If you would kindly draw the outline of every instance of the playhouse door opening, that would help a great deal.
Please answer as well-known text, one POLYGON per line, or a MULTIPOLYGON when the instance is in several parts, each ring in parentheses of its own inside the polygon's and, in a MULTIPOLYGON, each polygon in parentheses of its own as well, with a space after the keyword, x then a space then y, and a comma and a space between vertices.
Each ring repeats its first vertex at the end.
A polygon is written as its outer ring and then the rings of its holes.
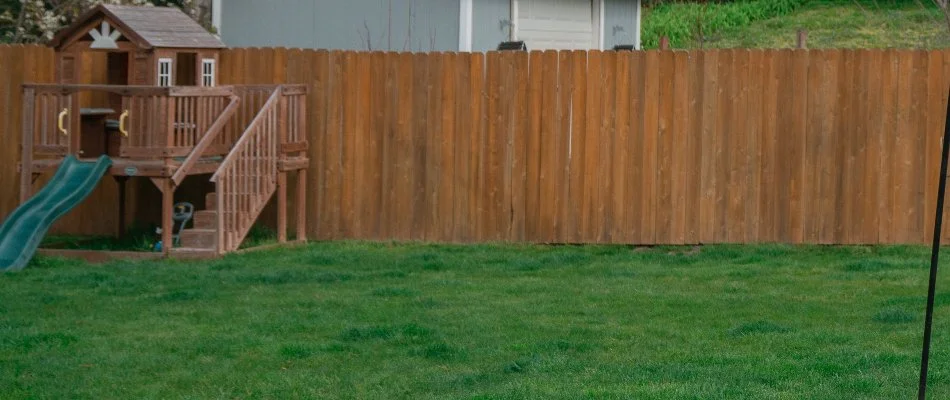
MULTIPOLYGON (((118 119, 122 112, 122 95, 100 91, 90 91, 84 96, 90 100, 83 104, 80 110, 80 147, 82 158, 94 158, 104 154, 113 157, 119 156, 119 147, 121 140, 118 131, 118 119)), ((105 83, 109 85, 129 85, 129 52, 109 52, 101 55, 100 62, 105 61, 105 76, 100 75, 98 79, 94 79, 94 83, 105 83)))
POLYGON ((175 81, 175 86, 197 86, 197 53, 188 53, 182 52, 177 54, 175 81))
MULTIPOLYGON (((108 53, 108 76, 107 80, 109 85, 127 85, 131 84, 129 77, 129 53, 126 52, 108 53)), ((118 94, 109 94, 109 108, 115 112, 108 117, 113 120, 117 120, 122 111, 121 109, 122 103, 122 95, 118 94)))

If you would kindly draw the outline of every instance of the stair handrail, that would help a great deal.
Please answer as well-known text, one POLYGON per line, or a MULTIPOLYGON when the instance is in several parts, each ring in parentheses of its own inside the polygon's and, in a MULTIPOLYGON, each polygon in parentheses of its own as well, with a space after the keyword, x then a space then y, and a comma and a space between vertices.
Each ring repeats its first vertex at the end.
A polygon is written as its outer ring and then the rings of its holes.
POLYGON ((285 126, 280 121, 279 109, 281 92, 279 85, 270 94, 267 100, 235 143, 210 180, 214 183, 217 196, 217 241, 216 250, 220 254, 237 249, 271 196, 276 190, 277 184, 280 132, 285 126))
POLYGON ((280 95, 280 87, 274 89, 267 101, 257 113, 255 117, 232 147, 232 149, 222 162, 215 173, 211 177, 210 181, 216 183, 221 173, 227 169, 230 165, 234 163, 239 152, 235 151, 244 145, 251 139, 251 134, 256 127, 261 124, 267 111, 276 106, 280 95))
POLYGON ((223 129, 237 111, 241 99, 235 95, 231 95, 229 104, 224 109, 199 142, 195 146, 173 175, 172 180, 177 187, 188 175, 190 171, 202 156, 205 150, 216 140, 223 129))

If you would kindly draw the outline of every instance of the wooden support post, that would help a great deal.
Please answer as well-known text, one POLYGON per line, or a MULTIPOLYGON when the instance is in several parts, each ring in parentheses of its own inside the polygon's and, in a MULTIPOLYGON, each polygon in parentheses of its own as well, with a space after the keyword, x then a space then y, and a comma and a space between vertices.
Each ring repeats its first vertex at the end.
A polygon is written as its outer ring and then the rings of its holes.
POLYGON ((115 176, 114 179, 116 180, 118 188, 118 228, 117 230, 119 238, 123 238, 126 233, 126 224, 125 220, 126 208, 126 184, 129 178, 126 176, 115 176))
POLYGON ((287 240, 287 172, 281 171, 278 175, 278 220, 277 224, 278 236, 278 241, 284 244, 287 240))
POLYGON ((670 39, 666 36, 662 36, 660 40, 660 50, 669 50, 670 48, 670 39))
POLYGON ((170 250, 173 246, 172 240, 173 228, 174 187, 170 179, 162 179, 162 219, 161 223, 162 235, 162 250, 165 255, 168 255, 170 250))
POLYGON ((806 49, 807 47, 808 34, 808 30, 806 29, 799 29, 797 32, 797 48, 800 49, 806 49))
POLYGON ((24 89, 23 96, 22 126, 21 157, 20 198, 20 204, 26 202, 32 195, 32 164, 33 158, 34 116, 35 96, 34 89, 24 89))
POLYGON ((307 173, 306 169, 300 169, 297 173, 298 180, 297 185, 296 214, 296 229, 297 231, 296 240, 301 242, 306 241, 306 185, 307 173))

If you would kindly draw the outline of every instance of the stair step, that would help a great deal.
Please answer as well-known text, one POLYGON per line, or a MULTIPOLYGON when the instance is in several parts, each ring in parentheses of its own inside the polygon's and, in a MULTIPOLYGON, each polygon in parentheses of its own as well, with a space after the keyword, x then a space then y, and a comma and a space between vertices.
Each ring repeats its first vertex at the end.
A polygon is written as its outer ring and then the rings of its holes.
POLYGON ((205 209, 208 210, 216 210, 217 206, 217 200, 216 192, 211 192, 206 195, 205 202, 205 209))
POLYGON ((194 215, 194 228, 197 229, 212 229, 212 230, 217 228, 217 211, 213 210, 202 210, 200 211, 196 211, 194 215))
POLYGON ((183 259, 209 259, 218 257, 219 255, 216 251, 212 249, 182 247, 179 247, 170 249, 170 256, 174 258, 183 259))
POLYGON ((212 229, 186 229, 180 233, 180 243, 183 248, 193 248, 213 250, 216 248, 216 231, 212 229))

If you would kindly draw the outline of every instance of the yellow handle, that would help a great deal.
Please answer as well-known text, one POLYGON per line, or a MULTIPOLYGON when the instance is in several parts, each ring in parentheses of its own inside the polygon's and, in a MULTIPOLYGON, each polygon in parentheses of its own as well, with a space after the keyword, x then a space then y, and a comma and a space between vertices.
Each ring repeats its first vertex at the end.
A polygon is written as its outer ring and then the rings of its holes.
POLYGON ((64 135, 68 136, 68 132, 64 127, 64 119, 68 114, 68 108, 64 108, 59 114, 58 119, 58 128, 60 132, 64 135))
POLYGON ((124 110, 122 114, 120 115, 119 126, 119 130, 122 135, 126 137, 128 137, 128 133, 126 129, 125 128, 125 122, 129 115, 129 111, 128 110, 124 110))

